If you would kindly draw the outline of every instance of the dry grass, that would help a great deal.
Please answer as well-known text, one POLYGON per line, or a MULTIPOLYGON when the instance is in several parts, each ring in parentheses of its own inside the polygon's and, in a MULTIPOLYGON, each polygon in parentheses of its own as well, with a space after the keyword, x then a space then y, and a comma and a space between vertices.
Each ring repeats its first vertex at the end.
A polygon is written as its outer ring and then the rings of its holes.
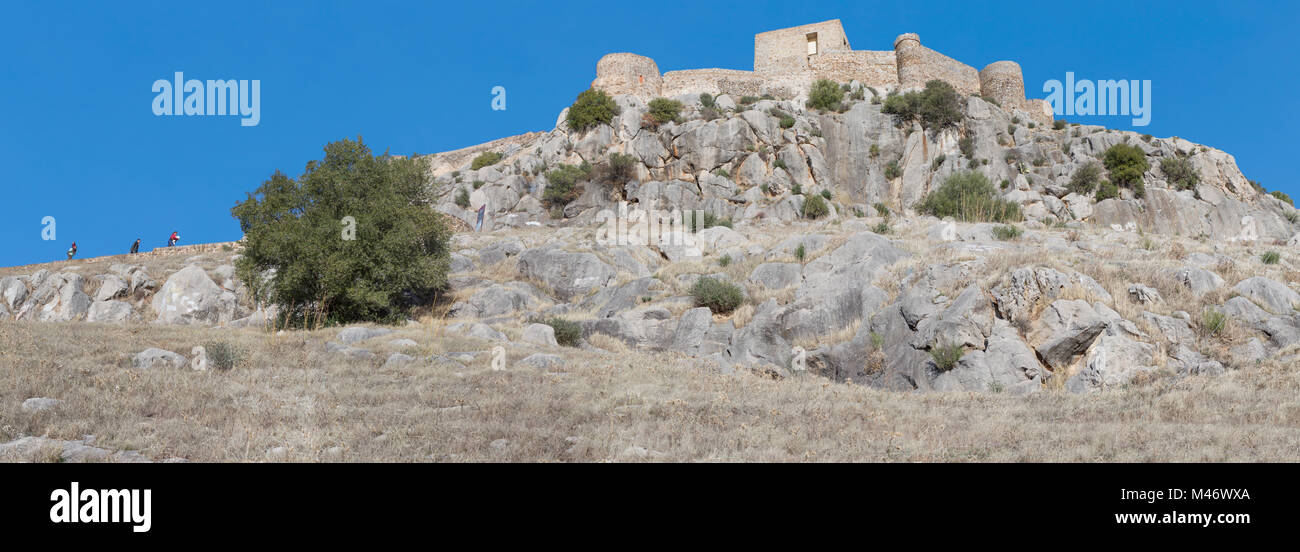
MULTIPOLYGON (((92 433, 101 447, 135 450, 155 460, 175 456, 200 461, 536 461, 1292 461, 1300 441, 1300 380, 1295 370, 1274 365, 1233 372, 1217 378, 1157 379, 1149 384, 1079 396, 1050 391, 1026 398, 980 393, 902 394, 831 382, 815 377, 778 381, 746 374, 724 375, 687 358, 622 350, 610 354, 568 349, 565 369, 491 371, 485 353, 467 366, 423 363, 381 370, 382 358, 361 362, 323 352, 321 346, 337 329, 270 335, 256 332, 174 327, 7 323, 0 326, 0 443, 28 434, 75 440, 92 433), (249 351, 244 363, 228 373, 130 369, 128 356, 150 345, 180 351, 209 340, 227 340, 249 351), (20 411, 21 401, 38 396, 63 399, 63 407, 35 415, 20 411), (663 455, 627 454, 634 445, 663 455), (288 449, 282 457, 268 455, 276 446, 288 449)), ((425 353, 453 350, 487 350, 492 344, 463 338, 433 338, 425 328, 409 328, 362 345, 383 353, 383 342, 401 336, 417 340, 425 353)), ((58 451, 43 450, 30 460, 53 461, 58 451)), ((510 348, 512 360, 532 351, 510 348)))

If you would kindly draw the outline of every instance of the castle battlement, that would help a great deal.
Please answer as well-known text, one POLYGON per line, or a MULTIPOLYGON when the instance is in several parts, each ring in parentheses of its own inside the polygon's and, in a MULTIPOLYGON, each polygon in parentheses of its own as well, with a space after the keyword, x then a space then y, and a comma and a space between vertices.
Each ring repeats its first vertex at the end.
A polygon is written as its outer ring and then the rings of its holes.
POLYGON ((613 53, 600 58, 592 87, 613 94, 631 94, 646 100, 661 96, 675 96, 705 93, 738 96, 770 94, 779 98, 803 98, 816 80, 828 79, 843 83, 854 81, 884 91, 916 89, 935 79, 947 82, 964 95, 976 94, 994 99, 1005 109, 1020 109, 1042 124, 1052 121, 1051 107, 1043 100, 1025 98, 1021 67, 1013 61, 995 61, 981 71, 922 45, 920 38, 916 33, 901 34, 893 41, 893 50, 879 51, 853 50, 838 19, 764 32, 755 35, 753 70, 703 69, 671 71, 661 74, 653 58, 628 53, 613 53))

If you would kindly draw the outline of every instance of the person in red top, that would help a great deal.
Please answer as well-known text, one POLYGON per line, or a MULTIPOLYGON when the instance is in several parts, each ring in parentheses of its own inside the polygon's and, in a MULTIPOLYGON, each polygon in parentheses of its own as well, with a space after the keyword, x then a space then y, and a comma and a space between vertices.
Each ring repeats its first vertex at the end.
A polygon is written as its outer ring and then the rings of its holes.
POLYGON ((179 234, 174 231, 169 238, 168 243, 168 247, 174 246, 179 240, 179 234))
POLYGON ((77 246, 75 242, 73 242, 70 248, 67 252, 67 260, 71 260, 75 255, 77 251, 77 246))

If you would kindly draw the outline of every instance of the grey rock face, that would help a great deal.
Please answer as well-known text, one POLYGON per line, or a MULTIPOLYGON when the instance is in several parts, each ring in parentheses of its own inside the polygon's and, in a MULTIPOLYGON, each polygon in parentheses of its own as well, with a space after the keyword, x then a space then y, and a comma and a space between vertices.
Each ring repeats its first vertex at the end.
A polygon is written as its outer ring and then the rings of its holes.
POLYGON ((63 401, 50 398, 38 398, 27 398, 21 405, 22 412, 33 413, 41 412, 53 409, 64 403, 63 401))
POLYGON ((521 360, 516 363, 516 367, 522 368, 543 369, 562 369, 566 363, 565 359, 561 356, 552 354, 536 353, 521 360))
POLYGON ((240 317, 236 296, 231 292, 224 290, 211 280, 203 269, 192 264, 170 276, 153 298, 152 305, 159 323, 187 325, 187 324, 210 325, 229 322, 240 317))
POLYGON ((796 263, 763 263, 756 267, 749 277, 748 282, 773 290, 786 288, 799 282, 801 278, 802 266, 796 263))
POLYGON ((528 249, 518 255, 518 268, 521 275, 539 281, 552 290, 558 299, 568 301, 607 284, 617 275, 615 270, 590 253, 569 253, 558 249, 548 248, 528 249))
POLYGON ((411 363, 415 361, 415 357, 400 353, 392 353, 387 359, 381 368, 386 369, 397 368, 411 363))
POLYGON ((1257 276, 1242 281, 1233 288, 1236 292, 1250 299, 1266 310, 1274 314, 1292 314, 1296 308, 1300 308, 1300 294, 1285 285, 1270 279, 1257 276))
POLYGON ((133 366, 137 369, 144 370, 156 368, 171 368, 178 369, 184 367, 187 363, 186 357, 173 352, 157 348, 149 348, 137 354, 133 358, 133 366))
POLYGON ((1192 266, 1188 266, 1177 270, 1174 274, 1175 280, 1183 284, 1197 296, 1199 297, 1209 292, 1216 290, 1224 284, 1224 279, 1214 273, 1204 269, 1192 266))
POLYGON ((92 304, 88 310, 86 322, 94 322, 119 323, 136 319, 130 304, 120 301, 99 301, 92 304))
POLYGON ((1131 300, 1136 303, 1143 304, 1162 302, 1164 301, 1160 294, 1156 289, 1140 284, 1131 284, 1128 291, 1131 300))
POLYGON ((129 289, 129 285, 127 281, 119 276, 112 274, 104 276, 100 287, 95 296, 95 301, 107 301, 127 296, 129 289))
POLYGON ((1057 300, 1046 309, 1035 323, 1028 340, 1040 357, 1054 370, 1068 367, 1076 357, 1086 351, 1092 343, 1108 325, 1108 321, 1084 300, 1057 300))

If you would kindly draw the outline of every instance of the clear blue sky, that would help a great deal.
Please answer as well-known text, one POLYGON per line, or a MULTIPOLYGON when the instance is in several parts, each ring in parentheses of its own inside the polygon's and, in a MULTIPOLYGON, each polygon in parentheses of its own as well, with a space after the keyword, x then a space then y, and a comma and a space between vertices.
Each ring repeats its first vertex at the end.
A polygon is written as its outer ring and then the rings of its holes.
MULTIPOLYGON (((145 249, 163 245, 170 231, 179 230, 184 244, 239 239, 241 235, 228 209, 278 168, 295 177, 328 141, 361 135, 374 150, 405 154, 445 151, 521 132, 552 129, 557 115, 594 78, 595 62, 607 52, 626 51, 652 56, 663 71, 707 67, 752 69, 753 35, 759 31, 840 18, 855 49, 888 50, 899 33, 918 32, 924 44, 977 68, 1007 58, 1022 64, 1029 95, 1041 97, 1042 82, 1074 72, 1082 78, 1153 80, 1153 120, 1141 132, 1180 136, 1232 152, 1247 177, 1300 198, 1295 167, 1300 9, 1294 3, 1142 2, 889 2, 678 2, 632 3, 392 2, 372 1, 265 2, 9 2, 0 25, 0 105, 4 106, 0 139, 0 266, 55 260, 76 240, 82 257, 121 253, 139 236, 145 249), (156 117, 152 111, 154 80, 171 79, 175 70, 197 79, 260 79, 261 124, 242 128, 237 117, 156 117), (508 110, 491 111, 491 88, 505 86, 508 110), (44 216, 57 219, 57 241, 40 239, 44 216)), ((1098 117, 1082 121, 1129 129, 1128 117, 1098 117)))

